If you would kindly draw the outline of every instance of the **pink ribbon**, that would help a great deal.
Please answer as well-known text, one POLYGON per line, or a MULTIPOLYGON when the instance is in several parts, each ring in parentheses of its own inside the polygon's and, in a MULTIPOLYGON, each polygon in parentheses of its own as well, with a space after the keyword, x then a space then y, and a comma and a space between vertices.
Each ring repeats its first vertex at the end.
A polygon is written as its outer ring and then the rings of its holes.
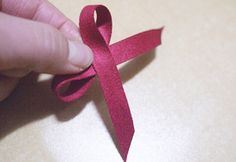
POLYGON ((161 44, 161 33, 162 29, 149 30, 120 41, 109 46, 112 30, 112 23, 111 16, 108 9, 104 6, 100 5, 90 5, 85 7, 84 7, 81 13, 79 23, 81 36, 84 43, 90 47, 94 54, 94 61, 92 65, 84 71, 78 74, 72 75, 57 76, 53 79, 52 86, 53 90, 58 97, 65 102, 69 102, 79 98, 86 92, 93 82, 95 76, 97 76, 106 102, 113 125, 120 153, 124 161, 126 161, 127 156, 134 132, 134 128, 132 118, 126 97, 124 91, 117 67, 115 66, 121 63, 143 54, 147 52, 161 44), (66 92, 60 92, 67 84, 70 84, 66 92), (97 19, 95 23, 94 16, 95 11, 97 15, 97 19))

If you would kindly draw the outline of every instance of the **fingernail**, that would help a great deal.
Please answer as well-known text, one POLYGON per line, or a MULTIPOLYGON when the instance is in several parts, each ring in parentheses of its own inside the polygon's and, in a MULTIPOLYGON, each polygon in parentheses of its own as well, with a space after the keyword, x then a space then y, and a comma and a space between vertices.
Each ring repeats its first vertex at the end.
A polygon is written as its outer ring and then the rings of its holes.
POLYGON ((71 64, 77 67, 81 70, 83 70, 89 66, 90 66, 93 60, 93 56, 92 51, 89 47, 84 44, 80 43, 76 41, 69 41, 69 60, 71 64))

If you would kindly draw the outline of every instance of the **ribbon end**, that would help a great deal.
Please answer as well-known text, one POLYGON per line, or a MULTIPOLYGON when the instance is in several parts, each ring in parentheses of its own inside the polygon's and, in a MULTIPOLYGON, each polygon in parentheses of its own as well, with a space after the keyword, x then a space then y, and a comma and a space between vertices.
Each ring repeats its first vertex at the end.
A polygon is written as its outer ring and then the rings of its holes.
POLYGON ((122 139, 118 138, 119 146, 119 151, 124 162, 126 162, 127 158, 127 157, 129 150, 134 134, 135 131, 133 127, 132 129, 129 130, 125 136, 122 136, 122 139))

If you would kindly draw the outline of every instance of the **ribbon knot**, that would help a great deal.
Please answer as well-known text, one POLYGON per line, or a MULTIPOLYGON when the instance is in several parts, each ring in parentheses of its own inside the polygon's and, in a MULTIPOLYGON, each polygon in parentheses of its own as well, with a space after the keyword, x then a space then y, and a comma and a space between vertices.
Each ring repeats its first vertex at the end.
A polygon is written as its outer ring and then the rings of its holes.
POLYGON ((84 7, 81 13, 79 22, 80 32, 83 42, 91 48, 94 54, 94 61, 92 65, 84 71, 78 74, 70 75, 56 76, 53 80, 52 87, 57 96, 64 101, 67 102, 80 98, 88 89, 91 85, 95 76, 97 76, 107 105, 114 129, 120 153, 124 161, 126 161, 127 156, 134 132, 134 127, 130 111, 119 74, 118 70, 116 66, 119 64, 153 49, 161 43, 161 39, 160 38, 162 29, 150 30, 133 36, 111 45, 109 45, 112 31, 112 19, 109 11, 105 6, 99 5, 91 5, 84 7), (61 90, 68 84, 70 84, 67 91, 62 93, 61 90), (95 22, 94 18, 94 13, 96 12, 97 18, 95 22))

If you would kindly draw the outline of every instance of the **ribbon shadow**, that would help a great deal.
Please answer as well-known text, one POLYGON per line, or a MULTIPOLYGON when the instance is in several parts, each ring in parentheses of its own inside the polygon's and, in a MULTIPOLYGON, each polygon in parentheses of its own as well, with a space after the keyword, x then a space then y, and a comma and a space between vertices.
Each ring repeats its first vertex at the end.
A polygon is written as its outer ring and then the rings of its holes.
MULTIPOLYGON (((86 104, 92 101, 95 105, 98 112, 112 139, 117 146, 113 129, 112 125, 98 82, 96 81, 86 94, 78 100, 74 102, 68 104, 60 101, 52 92, 50 88, 50 80, 39 82, 37 82, 37 75, 33 74, 22 80, 21 82, 12 95, 6 100, 0 103, 0 140, 15 130, 31 122, 39 120, 44 118, 50 115, 55 115, 59 121, 63 122, 71 119, 78 115, 82 111, 86 104)), ((119 70, 123 83, 127 82, 129 80, 137 74, 151 62, 156 56, 154 50, 149 53, 134 59, 126 64, 119 70)))

